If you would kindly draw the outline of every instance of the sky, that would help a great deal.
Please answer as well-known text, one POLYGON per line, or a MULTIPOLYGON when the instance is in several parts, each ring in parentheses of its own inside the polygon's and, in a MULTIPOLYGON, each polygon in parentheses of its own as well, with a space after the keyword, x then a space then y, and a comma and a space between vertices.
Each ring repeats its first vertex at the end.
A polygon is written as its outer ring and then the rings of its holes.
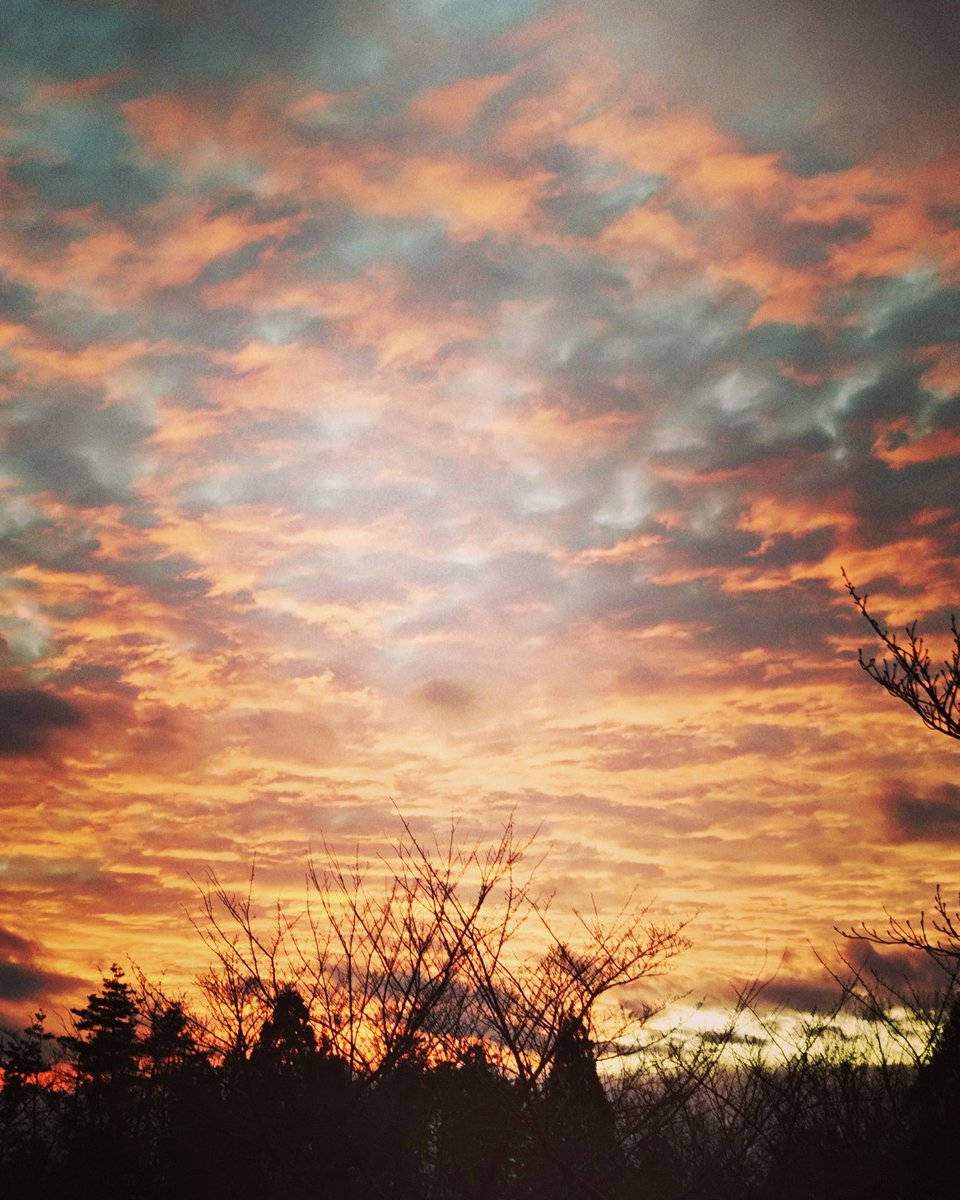
POLYGON ((664 921, 695 917, 669 989, 719 997, 737 980, 777 972, 770 995, 801 1008, 825 995, 814 951, 832 954, 836 927, 928 906, 935 885, 960 887, 960 797, 956 751, 858 670, 855 651, 872 643, 844 588, 841 566, 893 627, 917 618, 937 649, 960 602, 960 72, 960 6, 954 1, 581 0, 6 0, 0 17, 0 1019, 74 1003, 115 960, 186 982, 208 961, 189 919, 206 868, 234 887, 257 861, 258 895, 298 900, 307 850, 385 854, 403 818, 424 836, 495 837, 511 816, 543 857, 538 876, 558 912, 588 903, 613 913, 634 894, 664 921))

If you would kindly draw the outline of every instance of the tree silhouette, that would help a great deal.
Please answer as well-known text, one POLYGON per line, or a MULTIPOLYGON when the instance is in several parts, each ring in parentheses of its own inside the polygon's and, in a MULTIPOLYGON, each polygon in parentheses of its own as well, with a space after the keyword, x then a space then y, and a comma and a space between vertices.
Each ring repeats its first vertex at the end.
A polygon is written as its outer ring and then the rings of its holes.
POLYGON ((248 1058, 232 1053, 224 1065, 223 1075, 234 1128, 246 1131, 238 1154, 243 1161, 246 1188, 257 1178, 257 1195, 315 1196, 319 1177, 332 1194, 345 1194, 356 1147, 356 1117, 353 1091, 346 1064, 331 1053, 329 1039, 317 1035, 307 1003, 296 984, 279 983, 248 1058))
MULTIPOLYGON (((42 1014, 24 1034, 0 1034, 0 1195, 6 1200, 44 1200, 111 1190, 141 1200, 202 1200, 221 1195, 240 1200, 549 1200, 860 1200, 927 1195, 951 1166, 950 1149, 960 1134, 960 1012, 955 989, 931 1011, 920 992, 880 993, 877 975, 870 995, 865 964, 830 1009, 789 1026, 759 1005, 760 984, 745 985, 725 1029, 697 1037, 665 1035, 628 1043, 639 1066, 614 1078, 600 1075, 590 996, 633 970, 628 943, 615 939, 609 958, 559 942, 524 972, 516 959, 497 973, 502 1023, 482 1022, 494 1000, 472 998, 467 963, 415 1032, 379 1044, 384 1056, 354 1070, 334 1052, 321 995, 279 973, 267 974, 249 1052, 210 1055, 204 1023, 142 979, 131 989, 117 968, 75 1013, 69 1072, 50 1059, 42 1014), (909 1021, 930 1033, 909 1065, 884 1034, 906 1002, 916 1004, 909 1021), (855 999, 864 1017, 858 1034, 848 1026, 855 999)), ((932 924, 874 933, 900 947, 905 933, 956 982, 960 966, 960 919, 941 899, 932 924)))
POLYGON ((458 1064, 442 1063, 433 1068, 427 1080, 432 1103, 429 1141, 425 1147, 432 1185, 432 1195, 445 1200, 485 1200, 508 1193, 512 1164, 512 1156, 517 1147, 521 1112, 517 1088, 488 1060, 482 1041, 467 1048, 458 1064))
POLYGON ((306 1004, 294 985, 283 985, 274 1000, 271 1014, 264 1023, 250 1059, 251 1067, 260 1074, 303 1074, 310 1066, 317 1052, 317 1041, 306 1004))
MULTIPOLYGON (((325 1179, 336 1169, 361 1196, 467 1197, 517 1186, 533 1147, 548 1142, 542 1096, 558 1056, 568 1055, 551 1086, 555 1095, 574 1074, 578 1055, 591 1061, 593 1101, 602 1096, 591 1040, 572 1031, 588 1029, 594 1005, 643 978, 656 977, 687 944, 682 925, 651 924, 631 899, 612 920, 574 911, 561 930, 534 886, 533 872, 519 869, 524 851, 508 823, 499 839, 469 847, 421 843, 406 824, 392 856, 396 871, 371 883, 360 864, 332 858, 326 870, 309 869, 310 900, 300 915, 273 906, 261 916, 250 887, 236 895, 211 878, 198 927, 215 961, 202 981, 236 1100, 245 1097, 252 1134, 302 1191, 315 1176, 319 1146, 326 1146, 325 1179), (298 1108, 294 1083, 301 1063, 310 1063, 312 1104, 298 1108), (547 952, 534 957, 518 935, 525 924, 538 927, 547 952), (450 1159, 455 1147, 481 1168, 469 1175, 450 1159), (477 1131, 468 1130, 469 1112, 476 1112, 477 1131)), ((610 1116, 600 1103, 591 1107, 589 1082, 574 1108, 595 1134, 610 1116)), ((624 1011, 625 1029, 644 1018, 624 1011)))
POLYGON ((220 1036, 225 1049, 245 1060, 287 982, 292 980, 319 1016, 332 1053, 348 1064, 353 1077, 370 1080, 390 1075, 408 1062, 458 1062, 465 1048, 481 1036, 501 1068, 531 1086, 548 1075, 562 1022, 570 1015, 586 1018, 599 999, 661 972, 688 945, 682 921, 670 926, 647 922, 646 910, 629 901, 611 921, 573 911, 571 938, 561 936, 534 886, 533 871, 521 876, 520 865, 527 845, 517 845, 509 823, 498 840, 461 850, 452 841, 433 852, 406 827, 394 849, 397 871, 379 887, 367 882, 361 866, 333 860, 324 873, 311 867, 310 884, 316 898, 299 920, 277 909, 269 919, 260 919, 251 888, 241 896, 228 891, 212 876, 198 927, 216 961, 201 981, 214 1016, 222 1022, 220 1036), (518 934, 525 923, 538 925, 550 949, 538 959, 517 950, 518 934))
POLYGON ((41 1078, 48 1066, 48 1057, 45 1053, 45 1046, 56 1038, 45 1027, 46 1014, 39 1010, 34 1016, 34 1021, 19 1034, 6 1037, 0 1050, 0 1068, 3 1072, 4 1086, 4 1095, 9 1101, 40 1087, 41 1078))
POLYGON ((867 657, 858 650, 859 665, 883 688, 914 711, 928 727, 951 738, 960 739, 960 630, 955 616, 951 616, 952 651, 939 669, 934 669, 929 652, 915 621, 905 627, 903 640, 886 629, 867 609, 868 595, 860 595, 844 571, 846 586, 857 608, 883 644, 889 656, 878 661, 874 656, 867 657))
POLYGON ((126 1102, 138 1111, 136 1153, 139 1172, 149 1174, 149 1181, 140 1178, 138 1185, 161 1196, 206 1197, 225 1188, 237 1195, 236 1181, 228 1161, 221 1089, 208 1052, 198 1041, 203 1031, 182 1000, 170 1000, 141 977, 139 987, 140 1020, 146 1031, 138 1043, 138 1079, 126 1102))
POLYGON ((31 1025, 20 1034, 6 1035, 0 1043, 0 1069, 3 1079, 3 1089, 0 1095, 0 1160, 9 1186, 14 1187, 19 1183, 36 1182, 44 1176, 52 1152, 51 1133, 57 1114, 56 1098, 45 1083, 51 1066, 46 1049, 55 1038, 45 1027, 46 1013, 38 1011, 31 1025))
POLYGON ((539 1164, 538 1174, 545 1182, 553 1179, 545 1194, 563 1194, 572 1198, 610 1197, 615 1194, 622 1164, 616 1136, 614 1110, 598 1075, 595 1044, 590 1037, 585 1013, 570 1012, 564 1015, 558 1029, 551 1066, 543 1087, 541 1110, 547 1162, 539 1164))
POLYGON ((146 1032, 138 1044, 137 1050, 141 1065, 141 1074, 157 1091, 164 1092, 180 1089, 185 1085, 209 1080, 211 1068, 209 1054, 198 1042, 194 1025, 182 1000, 171 1001, 159 994, 148 999, 146 1012, 142 1015, 146 1025, 146 1032))
POLYGON ((100 992, 89 994, 86 1006, 69 1010, 74 1016, 75 1033, 61 1039, 62 1044, 75 1053, 78 1086, 96 1092, 119 1088, 131 1082, 136 1072, 138 1057, 138 1032, 139 1012, 134 989, 123 980, 124 972, 117 964, 112 964, 110 977, 104 977, 100 992))
POLYGON ((134 989, 123 979, 124 971, 114 963, 109 977, 104 977, 100 991, 88 995, 86 1006, 72 1009, 74 1033, 58 1040, 73 1059, 75 1094, 64 1134, 65 1154, 58 1186, 76 1188, 79 1195, 96 1190, 102 1162, 109 1160, 116 1187, 134 1189, 140 1169, 145 1112, 141 1101, 139 1045, 140 1013, 134 989))

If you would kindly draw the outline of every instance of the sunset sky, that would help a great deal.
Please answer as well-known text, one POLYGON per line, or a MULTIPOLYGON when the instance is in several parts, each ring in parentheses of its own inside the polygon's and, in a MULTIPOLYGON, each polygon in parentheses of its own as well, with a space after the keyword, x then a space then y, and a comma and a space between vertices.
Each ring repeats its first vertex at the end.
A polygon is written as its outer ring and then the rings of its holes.
POLYGON ((841 565, 893 626, 917 617, 939 650, 960 593, 960 6, 952 0, 581 0, 7 0, 0 9, 0 571, 0 1020, 76 1003, 114 959, 187 982, 207 961, 187 917, 206 866, 236 884, 256 857, 262 897, 301 896, 306 848, 382 850, 404 816, 425 836, 459 819, 465 840, 496 834, 511 814, 546 856, 539 874, 559 910, 591 900, 612 912, 634 891, 658 917, 696 917, 669 988, 719 998, 730 981, 780 968, 772 994, 802 1007, 821 995, 814 948, 831 952, 834 925, 920 910, 937 884, 960 887, 960 783, 956 744, 929 731, 857 669, 856 648, 872 644, 842 585, 841 565))

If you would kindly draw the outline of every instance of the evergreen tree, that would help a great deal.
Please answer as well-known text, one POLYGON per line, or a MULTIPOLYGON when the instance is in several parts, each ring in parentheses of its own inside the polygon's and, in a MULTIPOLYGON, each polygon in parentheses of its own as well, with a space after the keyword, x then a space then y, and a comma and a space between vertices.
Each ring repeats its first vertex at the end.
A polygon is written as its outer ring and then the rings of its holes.
POLYGON ((138 1035, 139 1011, 134 991, 123 979, 124 971, 116 964, 112 964, 110 977, 103 978, 101 991, 88 995, 88 1004, 82 1008, 73 1009, 75 1034, 61 1039, 62 1043, 76 1054, 76 1067, 79 1086, 98 1090, 121 1087, 131 1082, 136 1075, 138 1064, 138 1035))
POLYGON ((24 1029, 22 1034, 8 1037, 0 1050, 0 1069, 3 1073, 3 1094, 8 1100, 19 1099, 25 1092, 41 1087, 41 1078, 47 1067, 44 1049, 47 1043, 54 1040, 54 1035, 45 1029, 46 1013, 37 1011, 32 1024, 24 1029))
POLYGON ((466 1050, 458 1063, 440 1063, 429 1074, 433 1116, 428 1144, 421 1148, 421 1154, 431 1167, 431 1196, 439 1200, 485 1200, 505 1194, 513 1181, 514 1157, 520 1142, 521 1109, 518 1091, 488 1059, 483 1044, 479 1043, 466 1050))
POLYGON ((307 1007, 296 988, 286 984, 278 991, 270 1015, 264 1023, 251 1056, 251 1067, 258 1072, 276 1075, 285 1074, 303 1074, 308 1071, 317 1053, 316 1034, 311 1024, 307 1007))
POLYGON ((46 1176, 48 1165, 54 1150, 57 1095, 47 1085, 46 1075, 49 1069, 45 1047, 55 1037, 45 1029, 46 1014, 39 1010, 32 1024, 20 1034, 7 1036, 0 1047, 0 1069, 3 1079, 0 1106, 0 1178, 4 1185, 0 1190, 15 1192, 18 1185, 30 1182, 35 1191, 46 1176))
POLYGON ((62 1136, 65 1157, 60 1165, 62 1177, 53 1181, 54 1190, 65 1189, 74 1194, 95 1194, 107 1163, 116 1189, 144 1193, 143 1175, 150 1156, 146 1149, 148 1115, 144 1108, 139 1076, 139 1009, 134 991, 123 979, 123 970, 114 963, 109 977, 104 977, 100 991, 87 996, 87 1005, 72 1010, 75 1032, 59 1041, 73 1057, 76 1091, 66 1113, 62 1136))
POLYGON ((562 1188, 564 1195, 571 1198, 616 1195, 621 1165, 613 1111, 597 1072, 595 1046, 588 1032, 586 1014, 569 1012, 563 1018, 557 1034, 551 1069, 544 1086, 541 1109, 548 1161, 541 1165, 541 1178, 552 1188, 562 1188))
POLYGON ((140 1045, 140 1102, 144 1115, 142 1162, 150 1161, 151 1184, 157 1196, 174 1196, 186 1200, 220 1194, 242 1195, 242 1181, 231 1169, 224 1108, 217 1076, 208 1055, 198 1044, 183 1003, 153 995, 147 1015, 147 1032, 140 1045))
POLYGON ((167 1001, 160 999, 147 1014, 147 1032, 139 1048, 142 1058, 142 1071, 151 1081, 170 1087, 187 1080, 208 1077, 211 1070, 208 1054, 200 1048, 191 1029, 191 1021, 181 1001, 167 1001))
POLYGON ((317 1038, 306 1002, 294 985, 280 986, 248 1060, 236 1059, 229 1066, 231 1112, 238 1127, 248 1130, 247 1147, 240 1154, 249 1153, 246 1183, 256 1177, 258 1196, 309 1197, 316 1195, 317 1179, 323 1177, 332 1193, 341 1194, 351 1154, 349 1132, 350 1092, 348 1076, 342 1061, 329 1054, 326 1042, 317 1038))

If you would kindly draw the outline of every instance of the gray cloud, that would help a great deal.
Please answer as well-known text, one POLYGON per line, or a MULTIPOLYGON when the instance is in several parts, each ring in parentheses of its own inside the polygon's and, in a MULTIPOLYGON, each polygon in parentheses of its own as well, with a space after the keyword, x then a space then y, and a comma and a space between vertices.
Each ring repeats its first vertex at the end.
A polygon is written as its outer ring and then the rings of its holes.
POLYGON ((114 214, 138 208, 159 198, 163 191, 162 184, 156 173, 127 162, 111 159, 105 162, 90 154, 88 149, 79 148, 62 161, 52 161, 31 157, 14 164, 9 171, 15 181, 31 191, 40 202, 51 207, 77 208, 92 205, 102 206, 107 213, 114 214))
POLYGON ((51 984, 62 978, 36 967, 17 963, 0 961, 0 1001, 13 1001, 17 1002, 37 998, 50 989, 51 984))
POLYGON ((224 350, 237 350, 253 337, 256 330, 256 319, 253 313, 239 305, 210 306, 203 298, 201 285, 197 283, 191 285, 169 286, 158 290, 151 305, 150 316, 155 337, 166 338, 189 349, 196 347, 211 351, 224 350))
POLYGON ((801 173, 828 170, 878 147, 895 148, 905 157, 938 156, 957 142, 955 115, 960 101, 960 88, 953 51, 960 38, 960 11, 952 0, 879 0, 869 5, 836 4, 829 0, 801 0, 786 7, 761 0, 695 0, 682 6, 638 5, 627 0, 602 0, 594 6, 599 15, 616 13, 617 40, 627 62, 654 72, 682 100, 707 107, 759 150, 787 150, 794 169, 801 173))
POLYGON ((11 525, 9 529, 0 531, 0 549, 7 564, 14 565, 36 563, 58 571, 73 572, 89 569, 92 557, 100 547, 100 542, 83 523, 64 519, 56 522, 31 513, 27 519, 11 525))
POLYGON ((73 704, 51 693, 31 688, 0 688, 0 757, 28 757, 42 754, 54 731, 75 727, 82 723, 82 713, 73 704))
POLYGON ((263 254, 275 242, 271 237, 245 243, 242 247, 227 254, 221 255, 207 263, 197 276, 197 283, 204 286, 220 284, 234 280, 248 273, 256 268, 263 254))
POLYGON ((473 694, 469 688, 454 680, 435 678, 427 681, 415 690, 415 696, 428 706, 439 710, 457 713, 463 712, 471 708, 475 702, 473 694))
MULTIPOLYGON (((914 995, 934 995, 943 988, 946 974, 951 973, 950 963, 942 963, 922 951, 899 946, 876 946, 865 940, 856 939, 842 944, 843 955, 854 968, 865 971, 867 978, 875 976, 878 981, 884 981, 892 987, 898 998, 902 1000, 904 984, 914 995)), ((886 918, 878 926, 881 932, 886 926, 886 918)))
POLYGON ((735 737, 736 748, 739 753, 756 754, 767 757, 781 759, 791 754, 797 748, 798 742, 796 732, 764 721, 737 729, 735 737))
POLYGON ((201 350, 189 351, 185 349, 175 352, 152 351, 137 358, 136 365, 144 374, 143 388, 148 389, 151 398, 162 399, 182 409, 205 409, 214 407, 205 395, 205 385, 212 381, 234 379, 235 374, 228 365, 214 361, 201 350))
POLYGON ((35 290, 18 281, 0 277, 0 317, 12 321, 24 321, 33 316, 37 307, 35 290))
POLYGON ((28 485, 37 490, 54 492, 57 496, 84 509, 133 501, 133 485, 139 470, 138 458, 150 425, 130 406, 108 406, 96 391, 64 388, 55 393, 22 392, 0 420, 0 430, 4 435, 0 459, 28 485))
POLYGON ((952 843, 960 841, 960 786, 948 783, 937 786, 928 792, 918 794, 914 787, 904 781, 894 781, 879 798, 880 809, 886 820, 892 837, 897 841, 928 841, 952 843))
POLYGON ((931 290, 891 315, 890 321, 878 336, 896 345, 927 346, 960 341, 960 287, 939 287, 931 290))
POLYGON ((79 79, 105 74, 124 66, 128 59, 128 44, 137 29, 138 15, 111 4, 71 3, 67 0, 27 0, 14 6, 5 7, 0 16, 0 46, 8 63, 20 70, 27 66, 35 74, 71 79, 79 79))
POLYGON ((765 1007, 783 1008, 794 1012, 830 1014, 841 1005, 843 994, 840 985, 830 980, 819 981, 802 978, 792 978, 779 975, 774 979, 766 983, 760 995, 759 1003, 765 1007))
POLYGON ((74 978, 44 969, 37 960, 43 949, 35 942, 16 933, 10 929, 0 925, 0 1002, 21 1003, 25 1001, 39 1001, 49 994, 60 995, 74 987, 79 982, 74 978))

